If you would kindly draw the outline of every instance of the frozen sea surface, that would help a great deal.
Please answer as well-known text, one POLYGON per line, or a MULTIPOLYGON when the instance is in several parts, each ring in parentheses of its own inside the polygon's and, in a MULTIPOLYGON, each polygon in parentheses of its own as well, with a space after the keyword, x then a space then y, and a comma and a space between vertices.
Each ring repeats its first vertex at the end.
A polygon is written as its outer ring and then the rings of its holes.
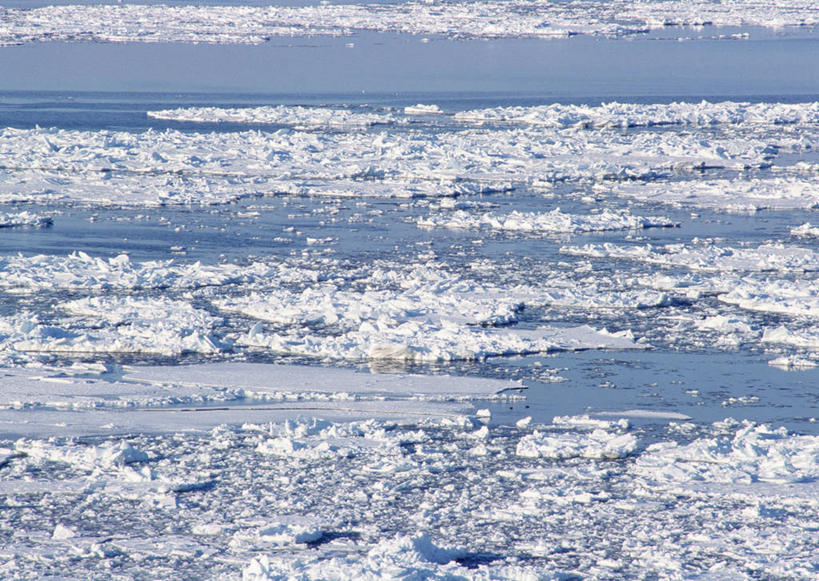
POLYGON ((1 64, 0 156, 0 578, 123 578, 810 579, 819 575, 819 399, 819 227, 819 155, 819 88, 815 74, 816 9, 808 2, 538 2, 312 3, 218 2, 191 8, 181 3, 15 3, 3 10, 1 64))

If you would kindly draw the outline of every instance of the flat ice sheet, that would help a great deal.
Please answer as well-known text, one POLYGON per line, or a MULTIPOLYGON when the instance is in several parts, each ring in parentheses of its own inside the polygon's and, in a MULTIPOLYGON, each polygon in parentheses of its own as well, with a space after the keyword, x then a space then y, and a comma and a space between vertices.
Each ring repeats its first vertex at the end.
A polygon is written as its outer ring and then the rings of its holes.
POLYGON ((462 397, 468 399, 494 396, 504 391, 523 388, 519 382, 477 378, 396 374, 369 374, 341 369, 300 366, 242 363, 219 363, 188 366, 166 367, 154 366, 125 368, 122 379, 147 382, 153 385, 172 384, 183 386, 201 386, 240 389, 246 393, 257 395, 278 393, 315 393, 381 396, 388 399, 462 397))
POLYGON ((216 363, 184 366, 129 367, 111 370, 97 366, 75 366, 71 368, 9 368, 0 370, 3 391, 0 395, 0 433, 7 437, 31 437, 97 435, 184 430, 207 430, 217 425, 316 417, 341 421, 369 417, 416 420, 426 417, 456 416, 475 411, 469 401, 503 398, 503 393, 513 394, 524 388, 520 382, 468 377, 371 374, 342 369, 243 363, 216 363))

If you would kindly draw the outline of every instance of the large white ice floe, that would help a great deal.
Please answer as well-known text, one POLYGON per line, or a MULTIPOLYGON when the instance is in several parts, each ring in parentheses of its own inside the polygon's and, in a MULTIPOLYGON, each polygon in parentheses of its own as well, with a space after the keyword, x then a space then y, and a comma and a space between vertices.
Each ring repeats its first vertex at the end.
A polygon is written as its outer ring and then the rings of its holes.
POLYGON ((292 282, 315 280, 317 273, 307 268, 299 268, 282 263, 270 263, 256 262, 246 265, 230 264, 206 265, 199 262, 183 263, 172 260, 146 261, 132 261, 126 253, 110 257, 92 256, 80 250, 66 255, 7 256, 0 258, 0 288, 25 292, 32 290, 75 289, 98 290, 194 289, 203 287, 256 282, 271 280, 292 282))
MULTIPOLYGON (((447 417, 456 419, 475 411, 469 401, 514 397, 524 386, 518 381, 466 377, 399 374, 372 374, 341 369, 286 365, 238 363, 211 363, 176 367, 150 366, 111 368, 78 364, 68 368, 0 368, 0 378, 6 389, 0 397, 0 433, 35 436, 52 435, 112 434, 131 431, 158 432, 182 429, 206 430, 221 423, 243 424, 249 422, 291 421, 303 416, 340 420, 361 418, 420 419, 447 417)), ((271 454, 281 446, 304 449, 304 443, 290 441, 331 425, 325 422, 309 429, 278 433, 276 442, 265 444, 271 454)))
MULTIPOLYGON (((0 134, 0 153, 5 161, 0 176, 0 202, 77 202, 103 205, 158 206, 176 204, 221 204, 253 196, 283 194, 408 198, 421 196, 434 197, 507 190, 516 185, 571 180, 635 179, 652 181, 673 171, 709 167, 740 169, 768 164, 777 152, 798 153, 808 150, 816 125, 796 125, 800 131, 772 131, 773 125, 749 124, 705 136, 695 132, 629 132, 531 127, 467 127, 457 131, 395 130, 388 125, 363 132, 314 132, 298 130, 214 132, 146 131, 141 132, 6 128, 0 134)), ((337 109, 316 107, 296 114, 297 108, 284 108, 282 115, 304 118, 303 124, 326 124, 339 114, 337 109)), ((812 191, 809 177, 792 179, 794 203, 805 203, 812 191)), ((349 111, 350 120, 367 120, 376 113, 349 111)), ((775 190, 765 195, 775 204, 775 190)))
POLYGON ((391 32, 464 38, 562 38, 578 34, 604 35, 610 37, 630 36, 673 25, 683 26, 786 27, 815 25, 819 20, 814 5, 808 0, 792 0, 770 3, 742 0, 728 4, 709 0, 691 2, 680 0, 646 3, 629 0, 609 2, 598 0, 581 4, 515 0, 510 2, 497 0, 451 3, 438 0, 429 2, 397 2, 393 4, 333 4, 302 6, 258 6, 72 5, 50 6, 34 9, 4 9, 0 43, 8 45, 44 41, 240 43, 257 44, 278 36, 344 35, 364 31, 391 32))
POLYGON ((63 304, 63 310, 87 320, 83 323, 61 327, 43 323, 35 313, 23 312, 0 320, 0 349, 22 353, 61 353, 65 354, 140 353, 175 356, 185 353, 216 353, 228 347, 211 333, 218 319, 184 301, 160 298, 150 299, 92 297, 63 304))
POLYGON ((503 107, 471 110, 455 113, 454 119, 464 122, 496 122, 530 124, 558 129, 569 128, 619 128, 679 125, 683 126, 758 125, 819 124, 819 103, 813 102, 797 104, 769 103, 723 102, 703 101, 698 103, 676 102, 665 104, 641 104, 610 102, 596 106, 586 105, 560 104, 526 107, 503 107))
POLYGON ((521 457, 559 459, 573 458, 614 459, 629 456, 636 451, 638 442, 636 437, 627 431, 629 425, 626 420, 612 421, 592 419, 587 416, 554 417, 553 425, 561 431, 544 431, 536 430, 522 437, 516 446, 516 454, 521 457))
POLYGON ((730 291, 720 295, 719 299, 723 302, 736 305, 743 309, 756 311, 791 315, 797 317, 819 317, 819 283, 814 279, 804 280, 801 277, 795 280, 777 279, 768 279, 758 280, 746 278, 734 283, 733 287, 730 291))
MULTIPOLYGON (((518 311, 526 304, 559 302, 560 298, 528 288, 504 289, 481 285, 457 277, 441 278, 444 273, 421 268, 398 278, 401 288, 348 291, 331 284, 316 286, 300 292, 282 290, 261 292, 215 301, 216 306, 226 312, 236 312, 271 324, 257 323, 235 340, 238 345, 268 349, 278 353, 351 360, 386 359, 417 361, 480 360, 486 357, 567 350, 644 348, 627 332, 611 333, 586 326, 521 329, 507 325, 516 322, 518 311), (281 327, 294 320, 301 322, 301 328, 281 327)), ((375 282, 382 277, 379 286, 398 276, 398 272, 385 272, 370 279, 375 282)), ((564 297, 564 302, 583 302, 575 297, 564 297)))
POLYGON ((239 345, 266 349, 278 353, 333 359, 423 361, 481 360, 491 357, 592 349, 640 349, 645 347, 626 335, 618 335, 598 331, 586 325, 575 327, 543 327, 529 330, 507 329, 485 329, 460 326, 456 324, 438 323, 421 320, 394 325, 388 321, 363 324, 359 330, 328 337, 266 333, 259 324, 254 326, 248 334, 237 339, 239 345))
MULTIPOLYGON (((702 208, 730 212, 755 212, 761 210, 781 210, 814 209, 819 203, 819 182, 813 172, 808 171, 800 175, 781 177, 777 176, 751 179, 745 178, 675 182, 628 184, 620 184, 610 189, 613 194, 641 201, 668 204, 674 206, 702 208)), ((799 230, 792 235, 802 236, 799 230)), ((811 235, 807 229, 806 234, 811 235)))
POLYGON ((501 231, 539 234, 562 233, 576 233, 600 231, 642 229, 656 227, 671 227, 676 224, 668 218, 660 217, 645 217, 635 216, 627 212, 604 210, 598 214, 580 215, 564 213, 557 208, 549 212, 522 212, 516 211, 506 214, 488 213, 482 214, 461 210, 446 214, 431 215, 417 219, 418 225, 424 227, 443 227, 453 229, 475 229, 484 228, 501 231))
POLYGON ((692 245, 680 244, 669 244, 664 246, 642 245, 625 245, 608 243, 561 247, 561 252, 568 255, 596 258, 612 258, 642 262, 654 265, 686 268, 694 271, 711 272, 742 271, 751 272, 811 272, 819 270, 819 255, 813 249, 781 243, 765 243, 755 247, 727 247, 713 241, 705 240, 692 245))
POLYGON ((783 428, 774 430, 767 426, 746 422, 735 433, 700 439, 685 445, 669 442, 650 445, 637 461, 637 473, 658 482, 735 482, 742 483, 765 482, 781 483, 812 482, 819 478, 819 436, 799 436, 790 434, 783 428))
POLYGON ((396 119, 392 114, 361 111, 353 109, 336 109, 325 107, 280 106, 269 106, 239 108, 195 107, 148 111, 147 116, 158 119, 184 122, 217 123, 267 124, 290 126, 301 129, 330 128, 334 129, 359 128, 375 125, 395 123, 396 119))

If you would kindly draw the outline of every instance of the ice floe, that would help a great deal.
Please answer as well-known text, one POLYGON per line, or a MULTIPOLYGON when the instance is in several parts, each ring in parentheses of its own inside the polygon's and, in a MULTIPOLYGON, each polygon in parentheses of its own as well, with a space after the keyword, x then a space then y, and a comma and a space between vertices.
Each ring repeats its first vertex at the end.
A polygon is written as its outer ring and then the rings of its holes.
MULTIPOLYGON (((803 175, 788 177, 771 177, 751 179, 743 178, 654 183, 620 184, 611 190, 613 194, 641 201, 663 203, 676 206, 703 208, 729 212, 755 212, 761 210, 779 210, 814 209, 819 203, 819 180, 809 171, 803 175)), ((811 236, 811 229, 803 231, 795 230, 792 235, 799 236, 811 236)))
POLYGON ((53 219, 48 216, 44 216, 34 213, 26 211, 12 213, 0 213, 0 228, 29 227, 47 227, 53 225, 53 219))
POLYGON ((336 109, 324 107, 281 106, 272 106, 237 108, 195 107, 148 111, 147 115, 151 118, 183 122, 261 124, 290 126, 301 129, 333 128, 331 129, 358 128, 397 122, 392 114, 361 111, 353 109, 336 109))
POLYGON ((187 289, 271 280, 297 282, 317 279, 318 273, 307 268, 300 268, 282 263, 266 263, 206 265, 198 262, 182 263, 172 260, 133 262, 127 254, 121 254, 108 258, 90 255, 80 250, 66 255, 7 256, 0 258, 0 288, 17 289, 22 291, 64 289, 106 290, 187 289))
POLYGON ((780 243, 766 243, 755 247, 726 247, 712 241, 702 240, 693 245, 673 244, 656 247, 650 244, 629 246, 609 243, 562 247, 561 252, 568 255, 598 258, 613 258, 637 261, 660 266, 680 267, 703 272, 768 272, 812 272, 819 269, 819 256, 813 249, 780 243))
POLYGON ((747 278, 737 282, 732 290, 719 296, 720 301, 736 305, 743 309, 763 312, 785 314, 795 316, 816 318, 819 314, 819 288, 815 280, 795 280, 773 279, 756 280, 747 278))
POLYGON ((522 437, 517 445, 515 453, 520 457, 560 459, 580 457, 585 458, 606 459, 623 458, 635 452, 638 442, 634 435, 627 432, 629 424, 625 419, 617 422, 593 419, 588 416, 565 416, 554 418, 553 425, 568 431, 546 431, 536 430, 522 437))
POLYGON ((449 214, 431 215, 417 219, 418 225, 424 227, 444 227, 454 229, 474 229, 485 228, 502 231, 530 233, 575 233, 599 231, 640 229, 656 227, 672 227, 676 224, 668 218, 660 217, 639 217, 626 212, 620 212, 605 210, 598 214, 586 215, 579 215, 564 213, 558 208, 544 213, 514 211, 508 214, 502 215, 493 213, 479 214, 462 210, 457 210, 449 214))
POLYGON ((784 428, 774 430, 769 427, 746 422, 734 434, 700 439, 686 445, 671 443, 652 444, 637 460, 637 472, 658 482, 706 481, 711 482, 772 482, 777 483, 814 482, 819 474, 819 439, 815 436, 799 436, 788 434, 784 428))
POLYGON ((790 234, 793 236, 809 238, 815 238, 819 237, 819 228, 812 225, 808 222, 796 227, 790 228, 790 234))
POLYGON ((570 128, 617 128, 670 126, 758 125, 819 124, 819 103, 815 102, 796 104, 773 103, 715 102, 702 101, 698 103, 675 102, 667 104, 642 104, 610 102, 597 106, 566 104, 557 104, 529 107, 503 107, 463 111, 454 114, 454 119, 465 122, 499 122, 529 124, 559 129, 570 128))
MULTIPOLYGON (((770 125, 747 124, 706 136, 694 132, 545 129, 538 127, 477 127, 431 132, 422 129, 396 130, 388 125, 364 131, 301 131, 289 128, 272 131, 205 132, 153 131, 81 131, 57 129, 4 129, 0 134, 0 153, 6 161, 0 175, 0 202, 76 202, 99 205, 154 206, 181 204, 223 204, 249 197, 280 194, 406 198, 452 196, 461 194, 506 191, 521 185, 581 180, 600 181, 640 180, 652 182, 645 186, 620 186, 613 193, 651 199, 657 195, 655 180, 670 174, 706 167, 740 169, 769 165, 778 153, 806 151, 815 125, 794 125, 800 130, 788 135, 770 125)), ((814 190, 809 171, 803 175, 765 179, 758 188, 746 187, 749 196, 764 196, 769 204, 808 204, 814 190)), ((381 113, 323 108, 275 107, 281 117, 303 125, 325 126, 338 116, 352 123, 368 124, 381 113)), ((686 181, 661 184, 663 196, 673 203, 673 191, 700 191, 711 200, 720 184, 695 186, 686 181)), ((209 117, 231 117, 233 110, 210 111, 209 117)), ((192 117, 204 115, 191 110, 192 117)))
POLYGON ((346 35, 363 31, 394 32, 418 35, 441 35, 452 38, 563 38, 578 34, 625 37, 671 26, 758 27, 777 28, 815 25, 819 20, 814 7, 808 0, 766 3, 743 0, 729 4, 706 0, 691 2, 676 0, 653 3, 619 0, 615 2, 593 1, 578 5, 567 3, 489 0, 474 2, 399 2, 384 5, 334 4, 303 6, 266 6, 62 5, 30 9, 4 9, 1 43, 7 45, 44 41, 237 43, 260 44, 278 36, 346 35))
MULTIPOLYGON (((96 367, 80 364, 66 368, 42 367, 0 369, 0 378, 7 389, 0 398, 0 433, 28 436, 107 434, 136 431, 159 432, 171 429, 206 430, 223 423, 243 424, 254 421, 285 422, 275 433, 276 440, 264 444, 267 453, 297 454, 297 449, 308 455, 314 454, 313 445, 307 446, 303 438, 311 435, 316 446, 331 432, 339 437, 341 428, 314 419, 322 417, 338 421, 366 418, 419 421, 425 418, 452 417, 454 422, 475 411, 470 402, 517 397, 524 386, 517 381, 443 375, 429 376, 406 374, 372 374, 342 369, 288 365, 236 363, 213 363, 182 366, 96 367), (288 423, 301 417, 313 417, 312 423, 288 423)), ((344 453, 350 446, 331 442, 330 453, 344 453)), ((92 451, 95 458, 106 452, 92 451)))
POLYGON ((23 312, 0 320, 0 348, 13 352, 30 353, 96 354, 105 353, 149 353, 168 356, 177 356, 183 353, 215 353, 229 347, 210 333, 219 320, 201 309, 197 309, 186 302, 169 299, 100 298, 93 297, 64 304, 65 311, 91 320, 89 325, 76 325, 66 328, 42 323, 36 314, 23 312))
POLYGON ((354 291, 343 290, 329 284, 306 289, 302 292, 272 291, 219 300, 214 303, 224 312, 237 312, 272 324, 257 323, 245 334, 235 339, 238 345, 261 348, 279 353, 352 360, 383 359, 418 361, 480 360, 494 356, 583 349, 622 349, 643 348, 630 333, 611 333, 586 326, 519 329, 507 325, 516 321, 516 312, 528 301, 555 301, 553 295, 539 295, 530 289, 505 290, 476 284, 458 277, 442 278, 443 273, 421 269, 409 273, 387 272, 373 276, 372 281, 385 276, 386 282, 398 275, 402 289, 354 291), (302 328, 275 328, 294 320, 301 322, 302 328))

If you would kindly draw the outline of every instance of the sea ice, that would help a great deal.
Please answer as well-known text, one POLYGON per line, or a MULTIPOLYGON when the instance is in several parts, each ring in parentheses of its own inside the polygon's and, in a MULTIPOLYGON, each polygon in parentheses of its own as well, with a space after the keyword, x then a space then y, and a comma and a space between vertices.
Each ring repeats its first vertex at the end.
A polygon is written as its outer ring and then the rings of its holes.
POLYGON ((53 225, 53 219, 47 216, 43 216, 29 211, 23 211, 14 213, 0 213, 0 228, 27 227, 47 227, 53 225))
POLYGON ((567 245, 561 248, 562 253, 573 256, 582 256, 596 258, 612 258, 637 261, 655 265, 680 267, 703 272, 796 272, 811 272, 819 270, 819 256, 813 249, 780 243, 765 243, 754 248, 720 246, 716 241, 700 240, 695 245, 671 244, 656 248, 650 244, 628 246, 609 243, 578 246, 567 245))
POLYGON ((633 453, 637 447, 637 439, 631 434, 619 434, 600 429, 596 429, 588 433, 566 433, 552 434, 536 430, 531 434, 523 437, 517 446, 516 454, 523 457, 560 459, 580 457, 587 458, 606 459, 621 458, 633 453))
MULTIPOLYGON (((409 198, 506 191, 521 185, 569 181, 615 182, 614 194, 653 200, 658 194, 673 203, 674 192, 703 191, 702 195, 730 207, 719 192, 721 181, 699 186, 688 181, 654 182, 670 174, 712 167, 741 170, 770 164, 778 154, 808 152, 814 125, 777 126, 772 124, 742 124, 700 132, 584 130, 527 126, 461 127, 432 132, 411 123, 411 129, 398 131, 388 124, 363 131, 319 133, 288 128, 275 131, 201 132, 160 131, 82 131, 58 129, 3 129, 0 133, 0 153, 7 162, 0 176, 0 202, 76 202, 99 205, 158 206, 177 204, 222 204, 253 196, 277 194, 409 198), (650 182, 633 187, 619 183, 623 179, 650 182)), ((764 207, 786 204, 808 207, 814 191, 812 172, 807 166, 792 176, 725 182, 729 189, 763 197, 764 207)), ((275 109, 295 124, 327 124, 337 117, 366 124, 384 113, 316 107, 275 109)), ((208 118, 231 117, 233 110, 212 110, 208 118)), ((796 110, 807 116, 808 104, 796 110)), ((205 116, 191 109, 190 117, 205 116)))
POLYGON ((182 122, 264 124, 289 126, 299 129, 313 130, 318 128, 349 129, 396 123, 397 119, 389 113, 377 113, 347 109, 335 109, 324 107, 281 106, 272 106, 237 108, 196 107, 149 111, 146 113, 151 118, 182 122))
POLYGON ((458 210, 447 214, 431 215, 417 219, 418 225, 424 227, 444 227, 454 229, 472 229, 487 228, 492 230, 541 234, 558 233, 575 233, 599 231, 640 229, 656 227, 672 227, 676 224, 668 218, 660 217, 644 217, 634 216, 629 213, 606 210, 598 214, 586 215, 567 214, 558 208, 544 213, 514 211, 505 215, 501 215, 493 213, 477 214, 463 210, 458 210))
POLYGON ((259 44, 278 36, 348 35, 360 31, 395 32, 422 36, 441 35, 451 38, 562 38, 579 34, 626 37, 669 26, 759 27, 778 28, 816 25, 819 19, 810 0, 789 0, 773 4, 741 0, 727 4, 711 0, 692 2, 680 0, 646 3, 629 0, 609 2, 595 0, 581 4, 515 0, 511 1, 490 0, 454 3, 439 1, 425 2, 399 2, 384 5, 338 4, 299 6, 228 6, 102 5, 60 5, 31 9, 3 9, 4 23, 0 43, 8 45, 42 41, 143 42, 175 42, 236 44, 259 44))
POLYGON ((637 473, 658 483, 695 481, 752 483, 757 482, 792 483, 815 481, 819 475, 819 438, 815 436, 800 436, 788 434, 784 428, 774 430, 767 426, 745 422, 735 434, 710 438, 703 438, 686 445, 669 442, 650 445, 637 461, 637 473))

